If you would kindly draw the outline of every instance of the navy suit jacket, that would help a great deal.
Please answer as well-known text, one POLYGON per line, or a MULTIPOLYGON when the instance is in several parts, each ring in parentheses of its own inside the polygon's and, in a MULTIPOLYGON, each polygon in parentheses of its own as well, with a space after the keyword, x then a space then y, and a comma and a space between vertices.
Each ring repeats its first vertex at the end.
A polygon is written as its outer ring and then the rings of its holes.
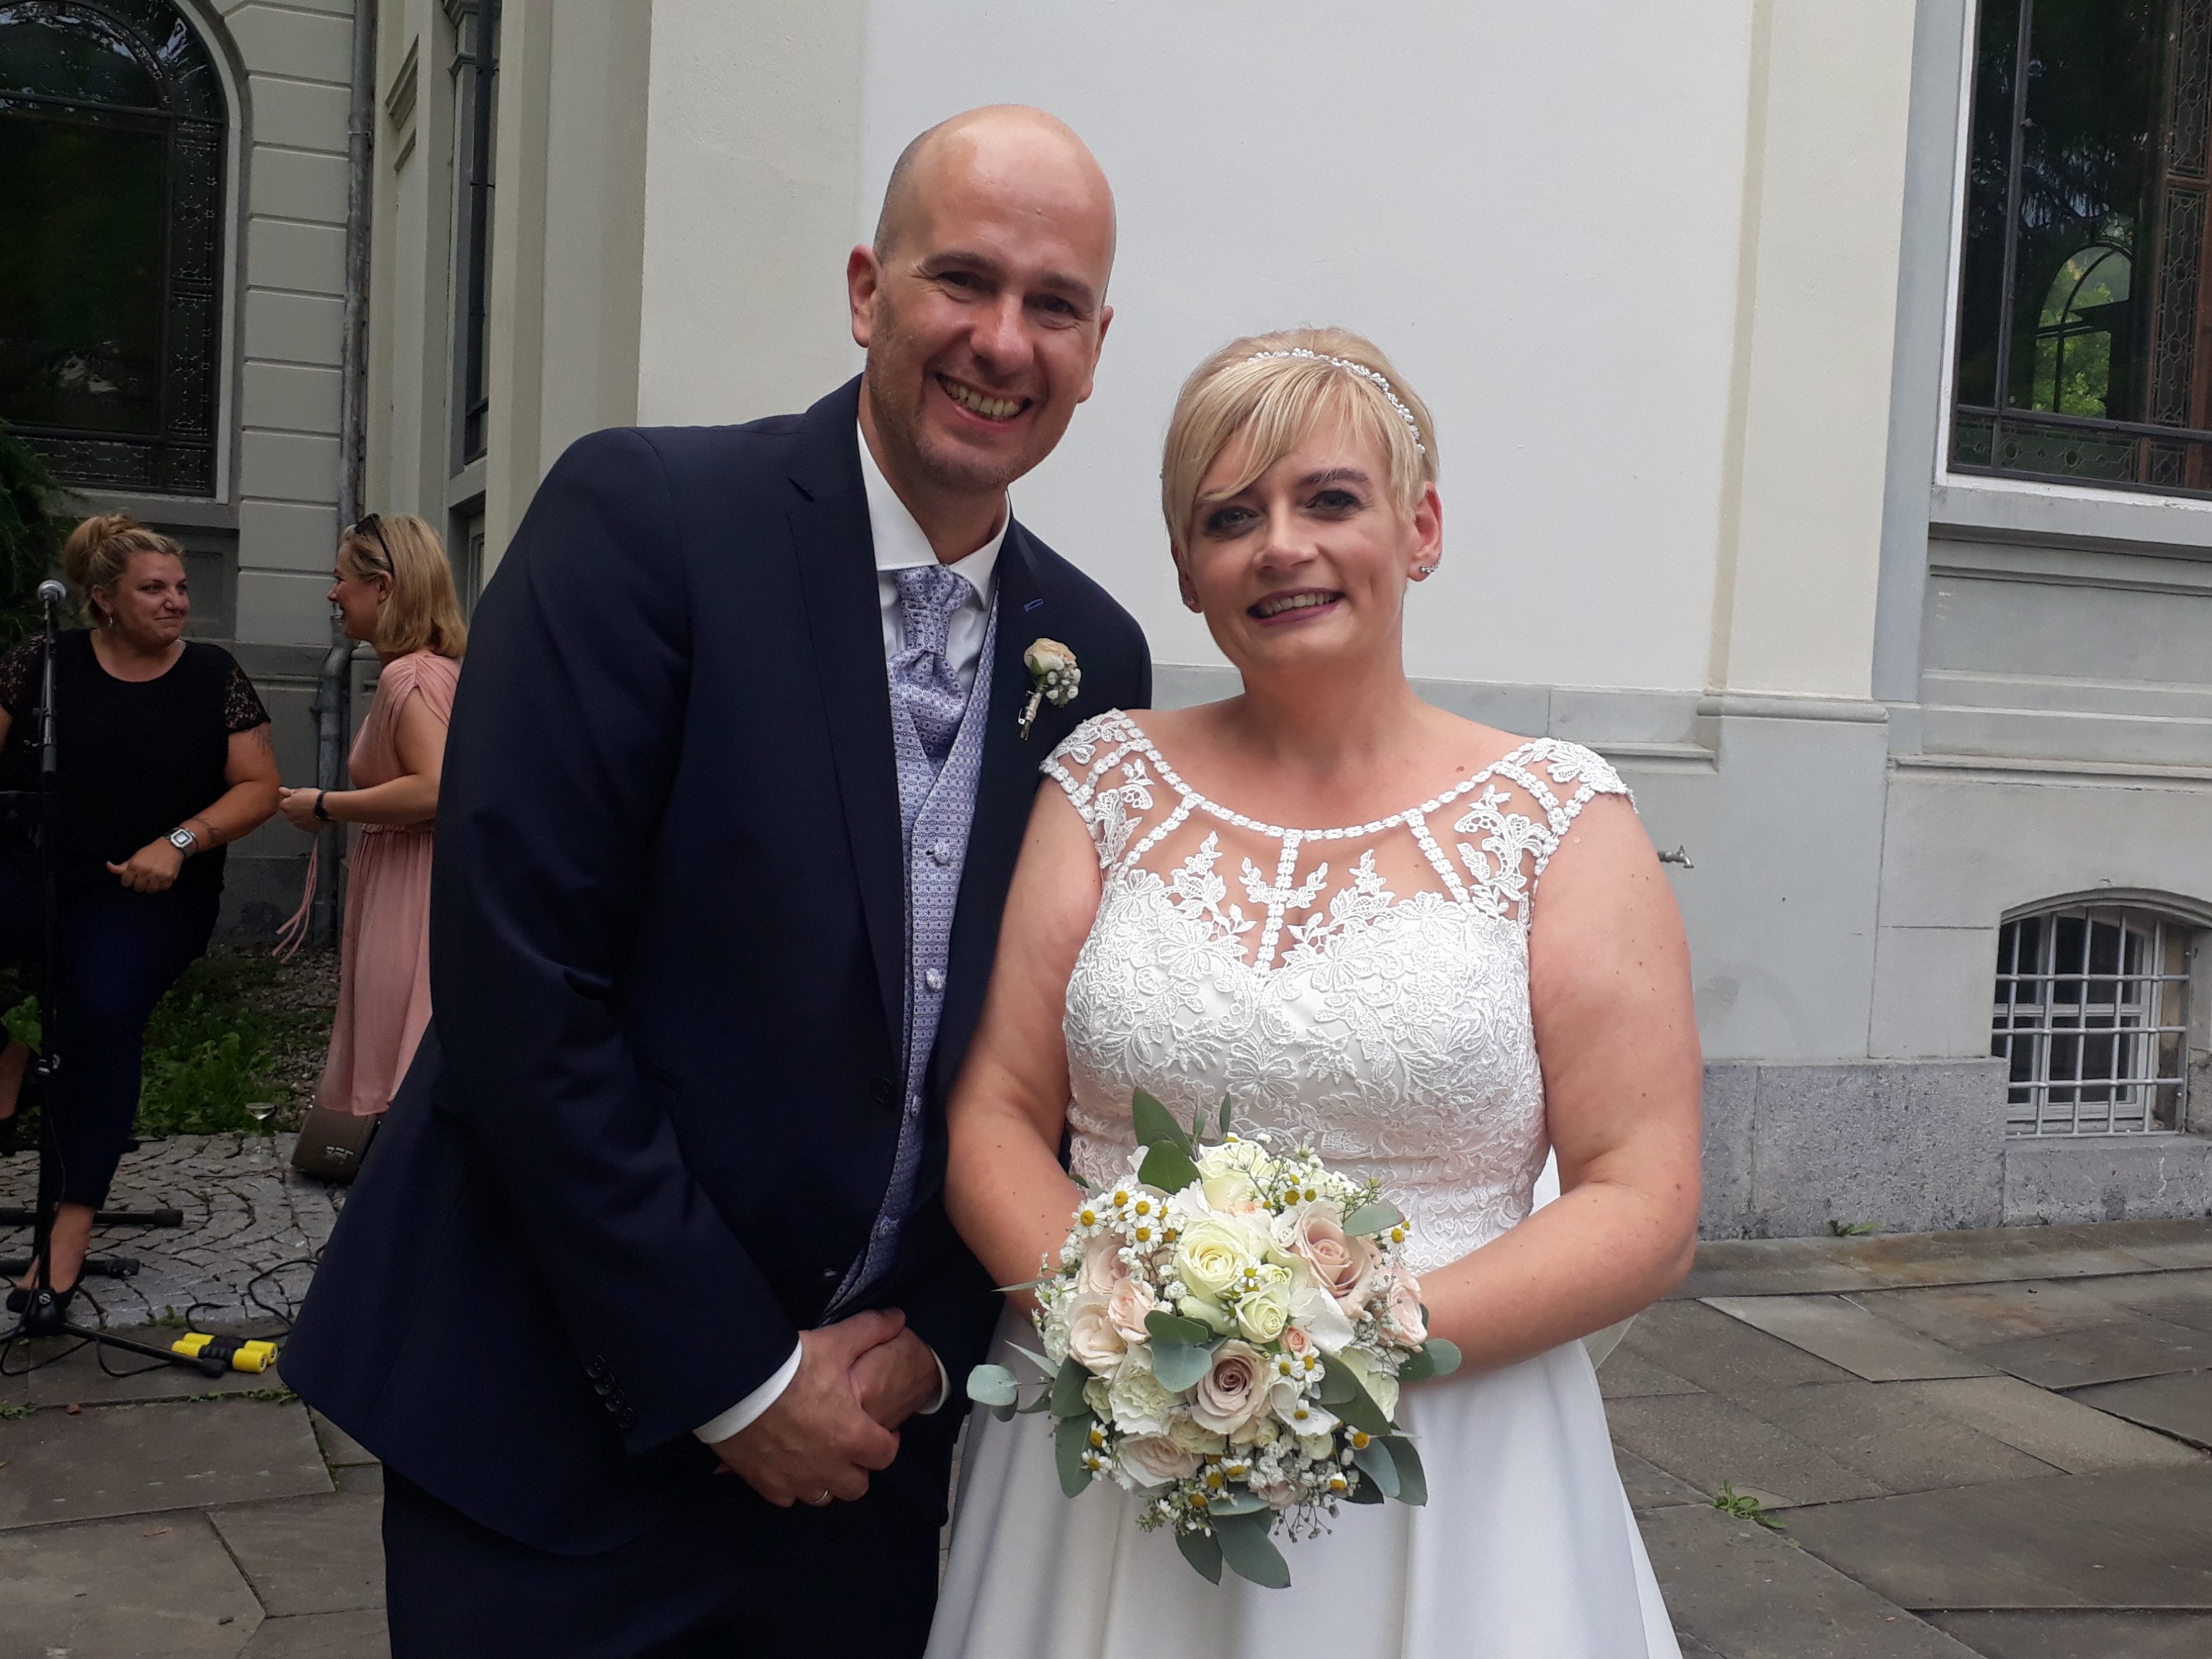
MULTIPOLYGON (((284 1380, 398 1470, 477 1522, 538 1548, 584 1554, 641 1536, 714 1462, 691 1433, 770 1376, 858 1257, 886 1189, 898 1132, 906 915, 902 830, 872 542, 856 447, 857 380, 799 415, 731 428, 607 430, 580 440, 550 471, 477 609, 444 763, 430 919, 434 1023, 331 1241, 282 1366, 284 1380)), ((1150 702, 1150 661, 1140 630, 1105 592, 1015 522, 997 562, 999 623, 988 732, 929 1088, 924 1161, 896 1271, 872 1301, 901 1308, 958 1382, 988 1342, 997 1298, 943 1218, 944 1101, 981 1010, 1003 903, 1045 755, 1089 714, 1150 702), (1071 645, 1084 671, 1080 697, 1019 733, 1026 646, 1042 635, 1071 645)), ((908 1426, 934 1450, 912 1478, 940 1493, 957 1407, 908 1426)))

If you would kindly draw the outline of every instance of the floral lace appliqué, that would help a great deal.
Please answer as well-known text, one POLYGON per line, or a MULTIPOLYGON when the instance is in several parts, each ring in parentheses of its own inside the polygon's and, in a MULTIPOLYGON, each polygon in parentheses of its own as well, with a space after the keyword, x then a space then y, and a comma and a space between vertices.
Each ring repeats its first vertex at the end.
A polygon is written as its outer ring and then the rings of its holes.
POLYGON ((1313 1146, 1338 1167, 1373 1175, 1415 1221, 1414 1266, 1429 1270, 1461 1256, 1524 1217, 1547 1148, 1543 1093, 1528 1006, 1527 933, 1539 878, 1574 818, 1596 793, 1627 793, 1611 766, 1588 749, 1553 739, 1531 741, 1434 800, 1383 821, 1346 829, 1307 831, 1261 823, 1214 804, 1186 785, 1134 721, 1116 711, 1086 721, 1045 763, 1090 828, 1103 872, 1099 908, 1069 983, 1065 1016, 1075 1167, 1093 1181, 1118 1176, 1133 1145, 1127 1101, 1140 1085, 1185 1115, 1231 1095, 1242 1124, 1313 1146), (1282 852, 1272 877, 1252 858, 1241 859, 1242 903, 1231 900, 1218 830, 1164 871, 1143 860, 1194 814, 1276 841, 1282 852), (1377 866, 1376 849, 1392 837, 1409 837, 1436 885, 1396 893, 1377 866), (1297 863, 1319 843, 1352 842, 1296 878, 1297 863), (1429 828, 1449 824, 1449 854, 1429 828))

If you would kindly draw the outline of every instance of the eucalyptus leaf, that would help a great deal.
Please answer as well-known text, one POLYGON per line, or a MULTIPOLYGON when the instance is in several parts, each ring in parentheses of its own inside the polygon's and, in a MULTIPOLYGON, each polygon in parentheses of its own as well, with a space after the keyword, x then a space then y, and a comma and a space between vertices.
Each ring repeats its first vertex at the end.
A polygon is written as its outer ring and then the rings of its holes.
POLYGON ((1056 1417, 1073 1419, 1079 1414, 1088 1416, 1089 1407, 1084 1398, 1084 1387, 1091 1380, 1091 1373, 1071 1357, 1064 1362, 1053 1381, 1049 1393, 1050 1408, 1056 1417))
POLYGON ((1210 1327, 1200 1321, 1183 1317, 1156 1308, 1146 1315, 1145 1323, 1147 1330, 1156 1340, 1193 1346, 1204 1346, 1211 1343, 1214 1334, 1210 1327))
POLYGON ((1402 1223, 1403 1216, 1393 1205, 1379 1200, 1357 1207, 1343 1222, 1345 1233, 1352 1236, 1367 1236, 1382 1232, 1402 1223))
POLYGON ((1223 1570, 1223 1553, 1218 1539, 1210 1532, 1177 1531, 1176 1537, 1177 1547, 1193 1568, 1211 1583, 1219 1584, 1223 1570))
POLYGON ((1417 1449, 1412 1441, 1402 1437, 1395 1436, 1377 1443, 1386 1448, 1396 1468, 1400 1485, 1398 1501, 1410 1506, 1421 1506, 1426 1504, 1428 1495, 1425 1469, 1417 1449))
POLYGON ((1016 1414, 1032 1414, 1048 1411, 1051 1403, 1051 1395, 1049 1390, 1041 1390, 1029 1402, 1016 1408, 1016 1414))
POLYGON ((1402 1384, 1408 1384, 1425 1380, 1437 1374, 1435 1360, 1425 1346, 1413 1351, 1401 1364, 1397 1377, 1402 1384))
POLYGON ((1342 1496, 1342 1501, 1362 1505, 1378 1505, 1385 1501, 1375 1481, 1355 1476, 1349 1492, 1342 1496))
POLYGON ((967 1383, 967 1395, 972 1401, 994 1407, 1013 1406, 1018 1398, 1018 1382, 1012 1371, 1006 1367, 995 1364, 978 1364, 970 1370, 967 1383))
POLYGON ((1192 1143, 1171 1113, 1154 1097, 1139 1088, 1133 1092, 1132 1104, 1133 1128, 1137 1143, 1152 1149, 1164 1144, 1173 1146, 1188 1158, 1193 1154, 1192 1143))
POLYGON ((1043 1279, 1036 1279, 1016 1285, 996 1286, 994 1291, 1000 1294, 1007 1294, 1039 1287, 1046 1282, 1043 1279))
POLYGON ((1218 1114, 1219 1133, 1225 1137, 1230 1133, 1232 1119, 1231 1097, 1225 1093, 1221 1103, 1218 1114))
POLYGON ((1064 1494, 1071 1498, 1079 1496, 1091 1484, 1092 1474, 1084 1464, 1084 1455, 1089 1449, 1091 1422, 1087 1414, 1081 1417, 1063 1417, 1055 1427, 1055 1452, 1057 1468, 1064 1494))
POLYGON ((1431 1337, 1421 1352, 1428 1356, 1434 1367, 1434 1376, 1450 1376, 1462 1366, 1462 1354, 1456 1345, 1444 1339, 1431 1337))
POLYGON ((1018 1408, 1011 1403, 992 1406, 990 1409, 995 1419, 1002 1422, 1010 1421, 1018 1414, 1018 1408))
POLYGON ((1212 1353, 1210 1347, 1154 1339, 1152 1354, 1154 1376, 1161 1387, 1174 1394, 1194 1387, 1211 1368, 1212 1353))
POLYGON ((1371 1480, 1385 1498, 1398 1498, 1401 1488, 1399 1469, 1382 1439, 1370 1439, 1368 1445, 1354 1452, 1354 1464, 1371 1480))
POLYGON ((1228 1568, 1262 1588, 1280 1589, 1290 1587, 1291 1577, 1286 1561, 1269 1536, 1273 1515, 1252 1514, 1218 1517, 1214 1522, 1214 1533, 1228 1568))
POLYGON ((1179 1146, 1165 1142, 1152 1143, 1139 1170, 1139 1181, 1172 1195, 1200 1182, 1200 1174, 1189 1154, 1179 1146))
POLYGON ((1194 1108, 1190 1135, 1191 1142, 1194 1149, 1203 1138, 1204 1109, 1202 1106, 1194 1108))
POLYGON ((1392 1433, 1391 1422, 1366 1390, 1351 1368, 1334 1357, 1325 1357, 1324 1382, 1322 1395, 1322 1403, 1330 1405, 1343 1420, 1376 1437, 1392 1433))
POLYGON ((1237 1492, 1224 1497, 1209 1500, 1206 1513, 1214 1519, 1259 1513, 1270 1508, 1263 1500, 1249 1492, 1237 1492))
POLYGON ((1054 1374, 1055 1368, 1046 1356, 1034 1350, 1019 1344, 1009 1343, 1010 1347, 1034 1363, 1041 1372, 1048 1377, 1054 1374))

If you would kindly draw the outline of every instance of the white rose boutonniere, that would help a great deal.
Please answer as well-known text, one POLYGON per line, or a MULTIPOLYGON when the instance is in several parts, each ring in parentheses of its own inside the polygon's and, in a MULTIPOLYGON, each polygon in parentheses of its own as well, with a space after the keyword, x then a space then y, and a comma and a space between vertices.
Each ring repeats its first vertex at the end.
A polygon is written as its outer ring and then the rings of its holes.
POLYGON ((1080 688, 1081 672, 1074 653, 1064 644, 1046 637, 1035 640, 1024 653, 1024 661, 1031 677, 1032 687, 1019 718, 1020 735, 1026 740, 1042 702, 1048 702, 1056 708, 1065 707, 1074 700, 1080 688))

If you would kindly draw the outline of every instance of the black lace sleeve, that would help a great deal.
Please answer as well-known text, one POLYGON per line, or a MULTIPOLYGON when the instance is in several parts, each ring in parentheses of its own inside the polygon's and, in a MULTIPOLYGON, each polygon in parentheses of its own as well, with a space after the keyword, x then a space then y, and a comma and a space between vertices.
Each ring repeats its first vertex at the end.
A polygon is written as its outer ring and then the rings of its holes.
POLYGON ((12 720, 21 720, 36 696, 41 644, 36 636, 23 641, 0 659, 0 705, 12 720))
POLYGON ((229 664, 224 704, 224 730, 234 735, 270 723, 270 718, 254 686, 234 658, 229 664))

